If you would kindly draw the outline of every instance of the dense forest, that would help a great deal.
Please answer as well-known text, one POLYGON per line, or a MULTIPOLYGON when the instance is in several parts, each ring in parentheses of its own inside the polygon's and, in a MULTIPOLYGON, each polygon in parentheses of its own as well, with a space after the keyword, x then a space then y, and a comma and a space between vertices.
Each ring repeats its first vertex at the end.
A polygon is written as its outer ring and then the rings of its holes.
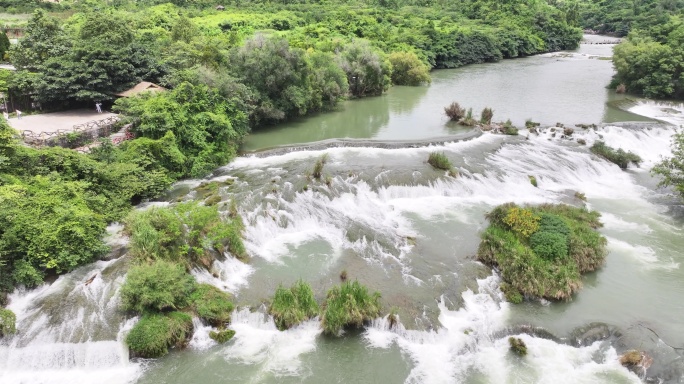
POLYGON ((380 95, 393 84, 417 85, 430 82, 429 69, 455 67, 577 47, 582 31, 566 20, 566 13, 542 1, 467 1, 439 4, 382 0, 376 3, 335 3, 259 2, 226 4, 226 9, 216 9, 215 2, 178 0, 172 2, 115 0, 50 3, 0 0, 7 11, 32 11, 23 38, 9 49, 8 58, 18 71, 0 71, 0 88, 14 100, 31 100, 47 110, 89 106, 100 100, 133 121, 135 138, 117 147, 106 141, 88 155, 61 148, 34 149, 20 144, 6 121, 0 121, 0 292, 10 292, 16 285, 37 286, 48 276, 63 273, 101 257, 108 251, 101 239, 108 223, 125 218, 134 203, 159 196, 175 179, 204 176, 234 157, 243 138, 251 130, 310 113, 334 109, 342 99, 380 95), (114 95, 143 80, 159 83, 170 91, 114 101, 114 95))

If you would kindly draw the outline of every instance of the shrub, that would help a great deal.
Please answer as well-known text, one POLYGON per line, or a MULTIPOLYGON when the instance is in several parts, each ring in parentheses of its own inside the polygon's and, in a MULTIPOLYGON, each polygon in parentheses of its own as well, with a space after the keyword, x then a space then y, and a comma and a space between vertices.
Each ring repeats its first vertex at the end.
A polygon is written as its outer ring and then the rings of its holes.
POLYGON ((487 107, 482 110, 481 114, 480 121, 481 124, 490 125, 493 117, 493 112, 492 108, 487 107))
POLYGON ((591 152, 619 166, 620 168, 625 169, 632 163, 637 166, 639 166, 642 160, 640 157, 632 152, 626 152, 622 149, 615 149, 608 146, 602 141, 596 141, 590 148, 591 152))
POLYGON ((392 74, 391 78, 393 83, 397 85, 403 85, 416 86, 422 83, 430 83, 431 81, 428 66, 422 62, 414 52, 394 52, 389 55, 388 59, 392 66, 392 74))
POLYGON ((526 345, 520 338, 510 337, 508 339, 511 351, 520 356, 525 356, 527 353, 527 349, 526 345))
POLYGON ((0 308, 0 337, 16 333, 16 315, 12 311, 8 309, 0 308))
POLYGON ((556 214, 548 213, 545 212, 540 214, 539 225, 539 232, 545 231, 559 233, 566 237, 570 235, 571 231, 567 224, 562 217, 556 214))
POLYGON ((219 343, 224 343, 228 341, 233 338, 235 334, 235 330, 225 329, 227 330, 212 331, 211 330, 209 334, 210 338, 218 342, 219 343))
POLYGON ((135 356, 150 358, 160 357, 167 354, 169 347, 182 347, 190 336, 193 330, 192 317, 186 313, 178 312, 172 312, 167 314, 149 314, 142 317, 134 326, 125 338, 125 342, 135 356))
POLYGON ((466 113, 465 109, 460 106, 458 102, 452 102, 449 106, 445 107, 445 114, 453 121, 459 121, 464 117, 466 113))
POLYGON ((524 298, 520 292, 507 283, 501 283, 500 288, 506 299, 508 301, 514 304, 518 304, 522 303, 524 298))
POLYGON ((540 126, 540 123, 535 122, 529 119, 525 121, 525 127, 528 129, 538 127, 540 126))
POLYGON ((324 154, 315 162, 314 167, 312 172, 312 176, 316 179, 320 180, 322 176, 323 169, 326 163, 328 158, 328 154, 324 154))
POLYGON ((357 281, 343 283, 341 286, 335 286, 328 291, 325 306, 322 317, 322 326, 326 334, 337 335, 345 327, 351 326, 358 327, 362 326, 364 322, 369 321, 379 316, 381 308, 379 300, 381 295, 377 292, 370 294, 365 286, 362 285, 357 281))
POLYGON ((288 289, 281 286, 276 290, 273 300, 269 309, 269 313, 273 316, 275 323, 279 330, 285 330, 319 314, 320 309, 314 298, 313 292, 309 284, 299 280, 293 286, 288 289))
POLYGON ((230 322, 233 305, 228 294, 211 285, 202 283, 198 285, 196 289, 190 297, 193 308, 198 317, 215 327, 220 327, 230 322))
POLYGON ((466 116, 458 123, 467 126, 475 126, 478 122, 474 119, 473 114, 472 108, 469 108, 466 113, 466 116))
POLYGON ((337 61, 339 65, 346 74, 349 87, 349 91, 352 97, 356 97, 375 96, 380 95, 391 86, 392 65, 386 58, 382 52, 374 48, 367 40, 359 39, 355 39, 342 48, 337 57, 337 61))
POLYGON ((158 311, 182 309, 189 304, 189 298, 196 286, 194 278, 186 272, 182 266, 168 261, 159 260, 147 265, 142 265, 131 268, 121 289, 122 309, 142 313, 149 311, 158 311))
POLYGON ((540 217, 532 212, 531 210, 517 207, 513 207, 508 210, 507 215, 503 218, 503 222, 509 226, 509 228, 524 238, 528 237, 539 229, 539 225, 540 217))
POLYGON ((671 145, 672 151, 672 157, 665 158, 654 166, 651 172, 655 175, 659 175, 663 177, 657 186, 664 187, 673 186, 682 198, 684 198, 684 134, 678 133, 673 136, 673 141, 671 145))
POLYGON ((514 126, 513 125, 510 119, 509 119, 504 123, 503 128, 503 133, 507 135, 518 135, 518 129, 514 126))
POLYGON ((535 254, 547 260, 552 260, 567 257, 568 253, 568 238, 560 233, 545 231, 539 231, 530 236, 530 245, 535 254))
POLYGON ((452 170, 452 165, 450 161, 447 156, 443 153, 431 152, 428 159, 428 163, 435 168, 442 170, 452 170))

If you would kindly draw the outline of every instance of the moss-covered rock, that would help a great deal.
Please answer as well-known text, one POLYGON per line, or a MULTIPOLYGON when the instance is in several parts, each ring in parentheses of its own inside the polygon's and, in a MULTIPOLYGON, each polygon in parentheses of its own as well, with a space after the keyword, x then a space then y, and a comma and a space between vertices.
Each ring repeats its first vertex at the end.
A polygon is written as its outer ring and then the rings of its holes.
POLYGON ((231 314, 234 308, 233 304, 230 300, 230 295, 211 285, 207 284, 199 284, 196 290, 191 296, 191 300, 193 308, 197 315, 202 319, 212 325, 220 327, 230 322, 231 314))
POLYGON ((508 203, 495 208, 488 216, 490 225, 482 235, 482 241, 478 250, 478 259, 488 265, 497 267, 500 271, 503 280, 502 289, 510 302, 521 302, 523 297, 541 297, 549 299, 568 299, 581 288, 581 274, 595 270, 603 264, 606 254, 606 239, 595 230, 601 226, 598 213, 566 205, 548 205, 521 207, 508 203))
POLYGON ((0 338, 6 335, 10 335, 16 333, 16 315, 12 311, 8 309, 0 308, 0 338))
POLYGON ((210 338, 211 338, 219 343, 224 343, 228 341, 233 338, 235 334, 235 330, 226 329, 225 330, 211 331, 209 334, 210 338))
POLYGON ((285 330, 319 314, 320 309, 314 297, 313 292, 309 284, 299 280, 288 289, 281 286, 276 290, 273 300, 269 308, 269 312, 273 317, 275 323, 279 330, 285 330))
POLYGON ((366 322, 371 320, 379 316, 381 308, 380 301, 380 293, 369 293, 368 288, 362 285, 357 281, 352 281, 332 288, 328 291, 325 306, 322 317, 322 325, 325 333, 329 334, 336 335, 346 326, 360 327, 366 322))
POLYGON ((131 330, 126 337, 125 342, 132 352, 134 356, 140 357, 151 358, 159 357, 167 354, 170 347, 183 347, 191 335, 193 330, 192 317, 186 313, 180 312, 171 312, 167 314, 149 314, 142 317, 131 330))

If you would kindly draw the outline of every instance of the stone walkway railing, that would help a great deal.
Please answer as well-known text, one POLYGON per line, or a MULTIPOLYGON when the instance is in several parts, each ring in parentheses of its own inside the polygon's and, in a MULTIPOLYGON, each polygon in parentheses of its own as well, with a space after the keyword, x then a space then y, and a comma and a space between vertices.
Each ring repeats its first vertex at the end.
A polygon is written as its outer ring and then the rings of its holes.
POLYGON ((98 138, 107 137, 118 131, 117 124, 120 120, 118 116, 112 116, 105 119, 74 125, 72 129, 63 129, 52 132, 44 132, 36 133, 30 130, 23 130, 21 134, 23 141, 30 145, 37 146, 60 146, 66 148, 76 148, 81 147, 98 139, 98 138))

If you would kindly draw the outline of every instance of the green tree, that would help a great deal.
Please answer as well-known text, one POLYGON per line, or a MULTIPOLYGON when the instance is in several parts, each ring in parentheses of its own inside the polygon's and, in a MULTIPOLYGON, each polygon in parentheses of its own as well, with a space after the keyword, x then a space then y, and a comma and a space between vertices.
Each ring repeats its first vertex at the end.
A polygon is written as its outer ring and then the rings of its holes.
POLYGON ((25 35, 18 44, 10 49, 10 58, 13 65, 20 69, 37 70, 41 64, 51 57, 62 54, 69 49, 68 41, 63 33, 58 20, 50 16, 44 11, 39 9, 34 12, 26 27, 25 35))
POLYGON ((338 55, 338 63, 347 76, 350 94, 354 97, 359 97, 380 95, 390 87, 391 83, 392 67, 390 62, 386 59, 382 53, 372 48, 370 44, 367 40, 358 39, 346 45, 338 55))
POLYGON ((0 61, 6 61, 8 57, 7 54, 8 53, 11 46, 9 39, 5 33, 3 32, 5 31, 0 31, 0 61))
POLYGON ((431 80, 428 66, 422 62, 414 52, 394 52, 389 55, 388 59, 392 65, 392 83, 398 85, 410 85, 415 86, 424 83, 429 83, 431 80))
POLYGON ((679 195, 684 198, 684 133, 679 133, 674 135, 672 145, 672 156, 663 160, 651 169, 653 174, 658 175, 662 177, 659 186, 664 187, 668 187, 672 186, 679 195))

